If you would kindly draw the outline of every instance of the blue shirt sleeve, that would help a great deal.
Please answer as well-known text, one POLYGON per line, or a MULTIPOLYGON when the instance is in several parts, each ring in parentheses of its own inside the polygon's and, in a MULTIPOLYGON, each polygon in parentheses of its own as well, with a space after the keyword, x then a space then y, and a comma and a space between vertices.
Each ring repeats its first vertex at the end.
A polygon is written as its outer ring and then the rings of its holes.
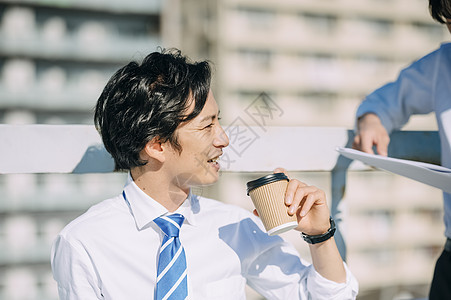
POLYGON ((406 124, 412 114, 427 114, 434 110, 435 89, 441 54, 441 48, 432 52, 420 59, 401 71, 396 81, 388 83, 367 96, 358 108, 356 116, 358 118, 367 113, 374 113, 380 117, 382 123, 389 133, 395 129, 399 129, 406 124))

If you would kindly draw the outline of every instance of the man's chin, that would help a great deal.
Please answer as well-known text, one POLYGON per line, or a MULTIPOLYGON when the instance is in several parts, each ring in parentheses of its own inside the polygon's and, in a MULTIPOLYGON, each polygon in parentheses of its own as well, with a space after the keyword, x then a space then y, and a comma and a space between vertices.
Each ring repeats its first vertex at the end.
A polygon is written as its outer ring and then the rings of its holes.
POLYGON ((219 173, 213 174, 209 173, 202 181, 197 184, 197 186, 207 186, 215 184, 219 179, 219 173))

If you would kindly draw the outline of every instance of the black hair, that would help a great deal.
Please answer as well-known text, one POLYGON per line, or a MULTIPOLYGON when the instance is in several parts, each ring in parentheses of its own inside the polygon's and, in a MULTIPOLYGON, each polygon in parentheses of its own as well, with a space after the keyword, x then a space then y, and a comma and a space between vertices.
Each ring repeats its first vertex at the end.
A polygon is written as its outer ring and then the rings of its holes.
POLYGON ((432 17, 437 21, 443 24, 447 23, 446 19, 451 19, 451 0, 429 0, 429 9, 432 17))
POLYGON ((134 61, 121 68, 114 74, 106 85, 96 104, 94 119, 95 125, 101 136, 106 149, 112 156, 115 162, 115 171, 129 170, 134 167, 145 165, 146 161, 141 160, 140 153, 147 143, 155 138, 161 142, 169 141, 172 147, 180 153, 182 149, 177 139, 176 130, 181 123, 191 120, 197 116, 203 108, 209 93, 211 78, 211 68, 208 61, 192 62, 177 49, 161 49, 161 52, 154 52, 145 57, 141 64, 134 61), (194 110, 188 114, 188 109, 194 100, 194 110))

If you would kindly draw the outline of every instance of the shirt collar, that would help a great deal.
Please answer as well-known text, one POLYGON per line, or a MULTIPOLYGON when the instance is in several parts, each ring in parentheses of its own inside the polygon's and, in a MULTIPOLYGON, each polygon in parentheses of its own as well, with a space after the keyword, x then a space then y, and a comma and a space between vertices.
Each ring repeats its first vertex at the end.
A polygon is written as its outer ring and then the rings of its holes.
MULTIPOLYGON (((154 219, 163 215, 167 215, 172 214, 162 205, 142 191, 134 182, 129 172, 123 193, 124 199, 126 201, 135 220, 136 226, 140 231, 150 224, 154 219)), ((192 201, 197 201, 196 196, 192 194, 190 189, 190 192, 187 198, 182 204, 174 213, 181 213, 185 218, 184 223, 195 226, 195 220, 192 205, 192 201)))

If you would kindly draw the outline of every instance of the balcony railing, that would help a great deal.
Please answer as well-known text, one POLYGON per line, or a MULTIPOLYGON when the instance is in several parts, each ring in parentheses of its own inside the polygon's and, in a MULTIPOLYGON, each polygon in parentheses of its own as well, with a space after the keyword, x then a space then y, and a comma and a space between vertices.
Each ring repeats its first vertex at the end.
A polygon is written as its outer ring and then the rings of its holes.
MULTIPOLYGON (((353 131, 345 128, 295 127, 246 127, 235 126, 226 128, 230 141, 229 147, 225 149, 222 166, 224 172, 271 172, 276 166, 283 166, 289 171, 325 171, 331 173, 331 210, 333 215, 339 214, 338 205, 343 197, 346 187, 346 177, 348 169, 359 170, 367 170, 371 168, 362 164, 350 166, 353 161, 338 154, 336 147, 350 147, 354 136, 353 131)), ((3 141, 0 151, 0 174, 35 173, 113 173, 114 162, 103 146, 100 138, 94 127, 89 125, 0 125, 0 135, 3 141)), ((440 164, 440 143, 437 131, 397 131, 392 133, 388 153, 390 157, 440 164)), ((337 240, 342 256, 346 257, 346 246, 339 234, 337 240)))
MULTIPOLYGON (((40 232, 39 236, 23 240, 26 250, 20 250, 21 243, 8 245, 8 235, 15 234, 17 227, 13 220, 3 226, 3 234, 0 229, 0 266, 48 263, 48 249, 54 236, 66 222, 74 218, 82 211, 100 199, 97 190, 106 190, 96 184, 103 181, 110 181, 109 186, 121 186, 124 177, 112 174, 114 164, 111 157, 104 148, 100 138, 94 127, 89 125, 0 125, 0 135, 2 143, 0 150, 0 184, 12 194, 20 194, 24 193, 29 196, 17 201, 0 201, 0 215, 25 215, 29 213, 35 216, 35 220, 22 223, 22 232, 40 232), (38 174, 45 177, 45 184, 38 184, 30 189, 26 179, 16 179, 18 173, 26 177, 38 174), (63 178, 62 173, 71 174, 84 174, 89 178, 85 179, 79 177, 63 178), (87 190, 87 197, 79 197, 79 192, 83 189, 87 190), (57 200, 44 196, 51 191, 57 200), (53 215, 49 220, 49 215, 52 211, 57 212, 59 219, 53 215), (30 247, 37 247, 38 252, 29 251, 30 247), (97 173, 103 173, 102 178, 97 173)), ((321 172, 330 174, 330 190, 325 192, 329 194, 331 213, 337 221, 339 230, 336 235, 336 241, 343 258, 347 259, 346 233, 341 226, 347 215, 340 211, 346 188, 348 171, 372 171, 372 168, 339 155, 335 147, 350 147, 354 135, 353 131, 345 128, 303 127, 250 127, 230 126, 226 128, 231 144, 225 149, 221 164, 223 172, 241 174, 251 172, 265 173, 272 172, 275 167, 282 166, 290 172, 321 172)), ((434 131, 397 131, 392 134, 388 156, 431 163, 440 164, 440 145, 438 133, 434 131)), ((412 278, 407 273, 401 282, 414 285, 419 283, 427 284, 428 280, 412 278)), ((431 244, 440 245, 441 239, 440 232, 433 237, 429 235, 431 244)), ((375 280, 371 288, 388 284, 383 279, 383 275, 379 281, 375 280)), ((360 262, 363 257, 352 251, 348 257, 360 262)), ((241 186, 231 190, 238 190, 236 197, 247 197, 240 192, 245 189, 241 186)), ((410 240, 400 248, 415 247, 415 243, 410 240)), ((47 280, 36 286, 52 286, 52 281, 47 280)), ((365 249, 370 248, 377 249, 378 246, 364 245, 365 249)), ((419 223, 423 224, 428 221, 423 218, 419 223)), ((366 240, 362 237, 360 248, 366 240)), ((376 227, 376 231, 386 227, 376 227)), ((419 272, 411 272, 418 277, 419 272)), ((0 284, 0 300, 2 295, 0 284)))

